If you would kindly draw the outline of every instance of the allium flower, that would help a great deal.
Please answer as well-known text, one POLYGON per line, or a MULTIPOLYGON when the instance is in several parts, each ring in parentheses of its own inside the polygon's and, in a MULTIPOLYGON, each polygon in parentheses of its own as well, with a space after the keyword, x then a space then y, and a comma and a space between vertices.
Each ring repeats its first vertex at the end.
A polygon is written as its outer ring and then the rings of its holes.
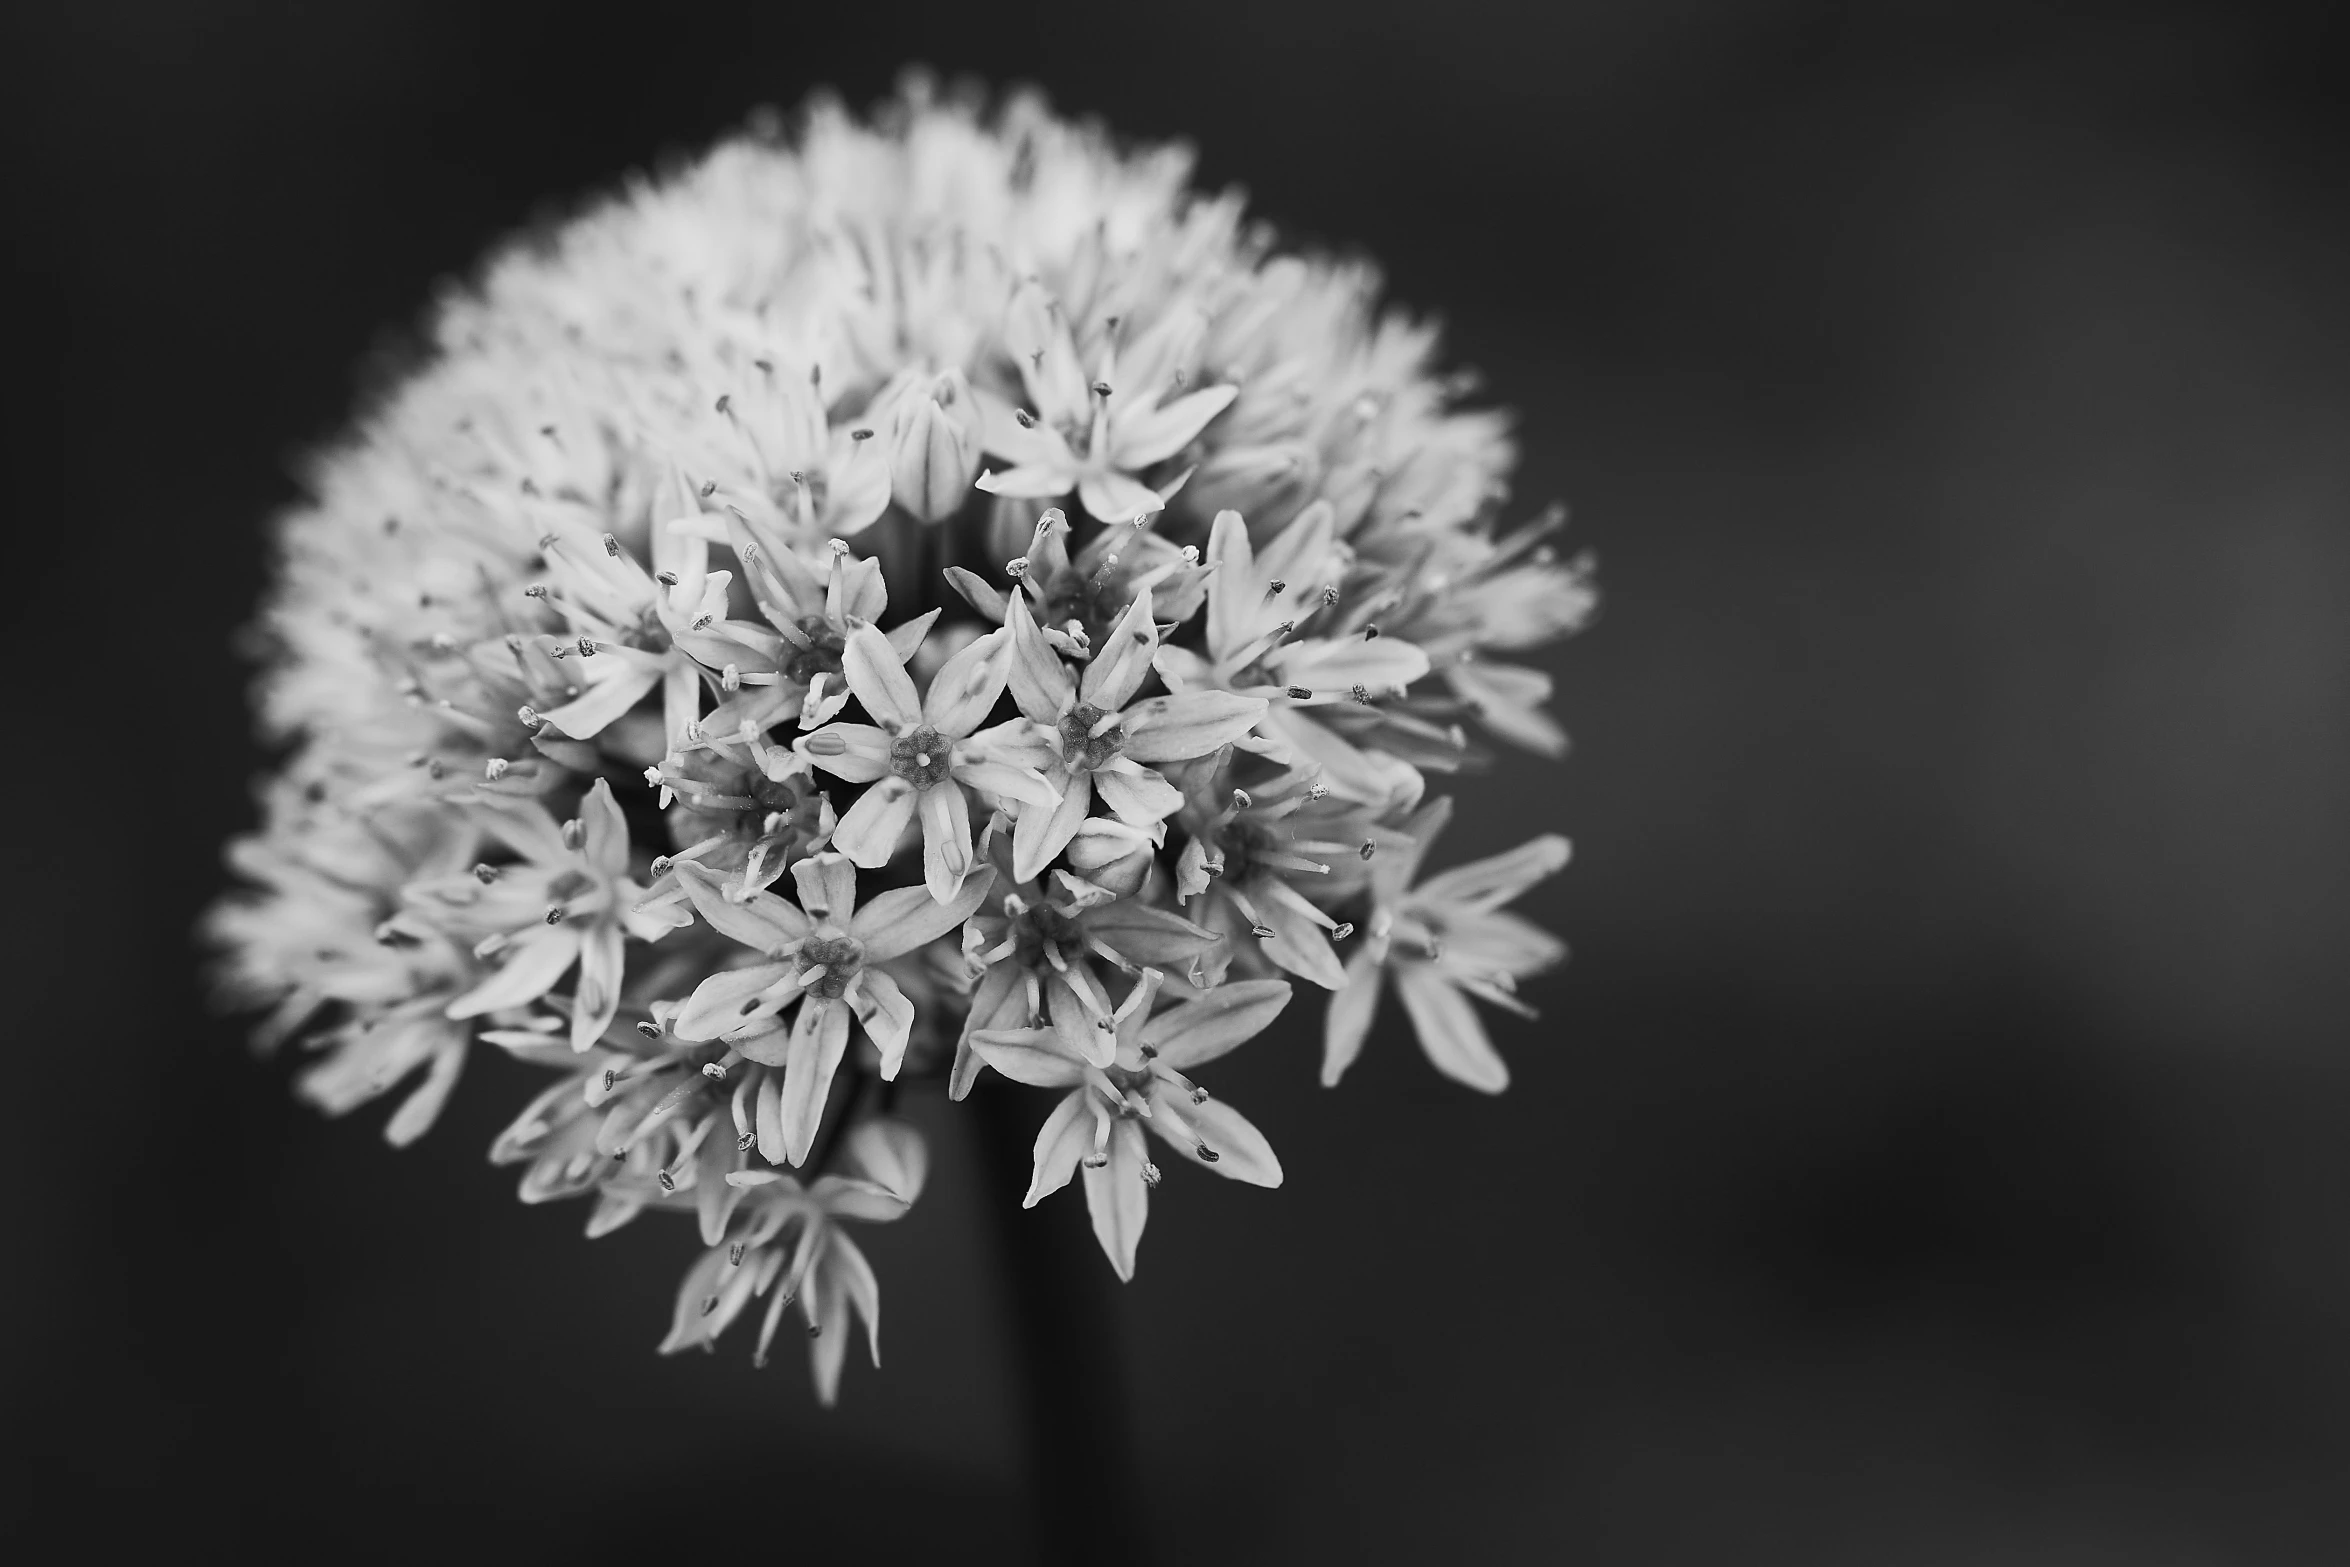
POLYGON ((1442 798, 1410 816, 1399 830, 1383 833, 1393 848, 1371 875, 1372 904, 1367 937, 1346 968, 1344 985, 1327 1014, 1323 1082, 1334 1087, 1359 1053, 1376 1011, 1382 973, 1392 976, 1430 1063, 1446 1075, 1488 1093, 1506 1089, 1509 1073, 1469 1003, 1471 996, 1531 1018, 1535 1012, 1516 997, 1516 981, 1561 961, 1566 949, 1554 936, 1501 909, 1535 883, 1563 869, 1570 855, 1567 839, 1547 833, 1508 852, 1445 871, 1415 887, 1409 885, 1429 847, 1450 819, 1451 800, 1442 798))
POLYGON ((334 1114, 412 1082, 386 1133, 404 1144, 430 1125, 478 1043, 552 1074, 491 1150, 531 1202, 586 1198, 592 1236, 654 1211, 693 1213, 701 1239, 665 1350, 706 1344, 764 1297, 758 1355, 796 1302, 829 1402, 855 1317, 877 1347, 878 1283, 846 1226, 895 1218, 921 1193, 926 1156, 890 1096, 927 1082, 960 1099, 986 1071, 1063 1092, 1038 1138, 1031 1203, 1081 1171, 1102 1249, 1128 1276, 1156 1175, 1144 1132, 1232 1179, 1280 1184, 1266 1138, 1187 1074, 1267 1029, 1300 982, 1331 991, 1324 1076, 1344 1072, 1390 979, 1438 1067, 1482 1089, 1505 1078, 1469 998, 1501 1004, 1560 947, 1499 906, 1565 862, 1558 838, 1411 884, 1446 806, 1424 804, 1427 777, 1483 761, 1472 727, 1546 753, 1561 749, 1541 670, 1502 660, 1576 628, 1591 606, 1587 563, 1555 555, 1556 517, 1505 530, 1506 421, 1434 371, 1433 333, 1378 306, 1366 267, 1280 253, 1232 197, 1192 194, 1181 152, 1125 150, 1022 97, 992 112, 913 87, 870 125, 818 108, 795 140, 747 137, 501 257, 439 316, 433 356, 316 469, 313 499, 285 522, 258 706, 286 757, 232 863, 244 884, 209 920, 230 994, 268 1012, 256 1035, 321 1051, 299 1091, 334 1114))

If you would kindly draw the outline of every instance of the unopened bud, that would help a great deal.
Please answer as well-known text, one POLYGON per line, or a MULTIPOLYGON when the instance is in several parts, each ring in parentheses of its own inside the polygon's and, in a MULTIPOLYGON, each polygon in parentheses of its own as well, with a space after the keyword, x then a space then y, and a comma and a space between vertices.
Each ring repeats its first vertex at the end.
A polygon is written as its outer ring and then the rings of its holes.
POLYGON ((960 509, 971 492, 979 456, 977 409, 959 370, 938 377, 927 390, 901 399, 893 418, 890 443, 891 498, 900 506, 924 522, 939 522, 960 509))

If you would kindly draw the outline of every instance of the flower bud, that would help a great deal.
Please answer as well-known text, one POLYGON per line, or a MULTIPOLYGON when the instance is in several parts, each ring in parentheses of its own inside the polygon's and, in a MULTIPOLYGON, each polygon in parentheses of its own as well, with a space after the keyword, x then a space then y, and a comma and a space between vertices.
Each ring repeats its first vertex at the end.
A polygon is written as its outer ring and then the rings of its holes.
POLYGON ((1070 869, 1078 876, 1121 897, 1138 896, 1154 870, 1153 846, 1148 836, 1107 818, 1091 818, 1081 825, 1065 850, 1070 869))
POLYGON ((925 522, 938 522, 958 512, 971 492, 979 457, 977 410, 962 373, 950 370, 925 386, 912 388, 899 398, 891 420, 890 445, 891 497, 903 508, 925 522))

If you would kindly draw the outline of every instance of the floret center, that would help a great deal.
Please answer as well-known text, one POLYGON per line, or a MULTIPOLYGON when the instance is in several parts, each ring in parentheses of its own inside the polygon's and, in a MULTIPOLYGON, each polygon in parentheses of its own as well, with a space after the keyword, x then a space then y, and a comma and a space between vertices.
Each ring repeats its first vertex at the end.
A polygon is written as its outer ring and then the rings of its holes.
POLYGON ((934 727, 924 725, 898 737, 892 742, 890 766, 893 772, 918 790, 930 789, 946 779, 950 769, 951 742, 934 727))
POLYGON ((1058 729, 1064 760, 1070 767, 1090 770, 1102 767, 1121 752, 1126 742, 1122 724, 1114 723, 1102 728, 1102 721, 1111 715, 1093 704, 1081 703, 1059 720, 1058 729))
POLYGON ((838 1000, 863 964, 863 949, 861 943, 846 935, 837 937, 814 937, 803 944, 797 957, 801 973, 819 967, 825 968, 824 976, 808 987, 805 994, 826 1000, 838 1000))

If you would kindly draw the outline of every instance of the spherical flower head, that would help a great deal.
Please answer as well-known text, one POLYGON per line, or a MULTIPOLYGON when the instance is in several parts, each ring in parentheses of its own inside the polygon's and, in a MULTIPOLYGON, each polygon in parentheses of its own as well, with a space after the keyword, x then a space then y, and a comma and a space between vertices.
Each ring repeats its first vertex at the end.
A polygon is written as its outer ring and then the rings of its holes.
POLYGON ((1426 783, 1485 760, 1485 736, 1558 752, 1545 675, 1514 656, 1577 627, 1590 609, 1589 563, 1556 553, 1557 517, 1506 525, 1507 425, 1436 371, 1433 331, 1380 305, 1367 266, 1281 252, 1232 196, 1193 192, 1181 149, 1128 149, 1021 96, 995 108, 913 84, 867 122, 820 104, 793 134, 736 138, 673 177, 635 184, 543 241, 505 251, 439 313, 430 358, 314 469, 311 500, 283 522, 257 708, 287 757, 231 858, 242 884, 209 917, 228 994, 268 1012, 256 1036, 320 1051, 300 1090, 332 1114, 413 1083, 386 1131, 404 1144, 429 1126, 477 1046, 506 1051, 552 1077, 492 1148, 530 1202, 586 1198, 592 1236, 653 1210, 693 1214, 702 1240, 663 1348, 705 1345, 762 1299, 758 1358, 796 1300, 829 1403, 853 1319, 877 1356, 878 1284, 851 1231, 905 1212, 926 1180, 919 1134, 886 1113, 898 1091, 931 1081, 959 1100, 986 1071, 1054 1089, 1026 1202, 1078 1183, 1112 1266, 1132 1274, 1159 1142, 1219 1175, 1273 1188, 1282 1172, 1267 1136, 1188 1075, 1263 1032, 1302 989, 1331 991, 1324 1077, 1351 1064, 1391 983, 1439 1069, 1486 1090, 1507 1076, 1470 1000, 1522 1009, 1515 982, 1560 955, 1552 939, 1498 906, 1565 862, 1563 839, 1418 879, 1443 810, 1426 783))

